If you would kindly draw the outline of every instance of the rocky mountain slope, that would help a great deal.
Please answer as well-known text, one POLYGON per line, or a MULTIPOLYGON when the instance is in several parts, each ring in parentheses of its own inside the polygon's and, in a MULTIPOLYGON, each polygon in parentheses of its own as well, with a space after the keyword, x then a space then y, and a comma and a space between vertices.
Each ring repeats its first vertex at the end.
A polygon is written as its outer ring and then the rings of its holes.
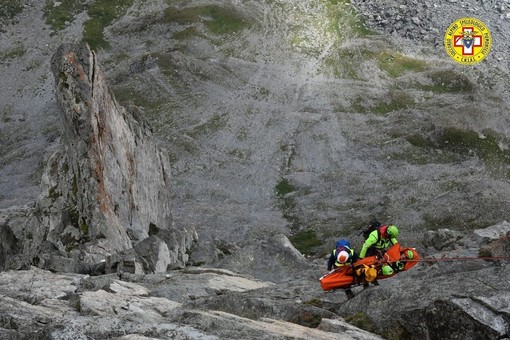
POLYGON ((463 337, 504 337, 508 332, 507 311, 494 301, 506 301, 507 267, 475 261, 473 265, 439 264, 400 276, 344 304, 343 294, 321 293, 317 280, 325 268, 324 257, 340 235, 359 243, 358 230, 373 217, 400 225, 402 244, 415 246, 426 256, 454 245, 463 255, 506 250, 508 241, 502 228, 494 239, 470 240, 471 232, 508 219, 509 170, 509 82, 506 34, 510 29, 506 1, 384 2, 322 0, 304 1, 133 1, 21 1, 1 3, 0 98, 0 223, 2 235, 0 262, 7 269, 24 269, 29 271, 3 273, 6 282, 35 282, 30 277, 60 278, 29 266, 62 272, 74 283, 72 289, 60 288, 40 300, 35 291, 23 297, 6 290, 1 296, 14 304, 24 300, 31 312, 48 318, 34 325, 22 311, 3 314, 2 330, 6 336, 64 338, 79 330, 43 308, 58 305, 59 313, 72 315, 72 325, 88 325, 79 335, 102 338, 122 335, 238 338, 244 331, 245 337, 292 338, 313 333, 307 337, 328 338, 332 330, 353 338, 369 336, 344 324, 338 316, 390 338, 442 338, 457 334, 440 322, 444 312, 456 314, 463 337), (494 36, 493 50, 486 60, 473 68, 454 64, 443 52, 441 44, 444 28, 458 17, 474 15, 487 22, 494 36), (100 81, 104 96, 88 108, 81 87, 67 82, 81 77, 77 69, 62 77, 50 60, 62 42, 86 41, 95 53, 78 59, 93 90, 98 59, 106 78, 100 81), (201 274, 206 288, 192 288, 191 277, 181 273, 142 275, 185 266, 214 267, 232 270, 218 275, 253 282, 240 289, 201 274), (388 299, 394 307, 398 325, 392 333, 383 328, 388 299), (137 321, 144 309, 153 324, 167 324, 153 332, 137 321), (468 327, 475 312, 492 316, 480 321, 480 331, 468 327), (403 305, 391 291, 413 286, 403 305), (120 298, 116 286, 134 280, 137 285, 120 298), (489 277, 488 285, 453 285, 461 276, 469 284, 480 281, 480 276, 489 277), (182 281, 158 287, 166 275, 182 276, 182 281), (110 309, 96 309, 94 299, 111 300, 110 309), (312 327, 288 334, 290 326, 282 321, 312 327), (79 121, 81 109, 99 120, 79 121), (196 303, 195 289, 208 291, 196 303), (93 324, 104 316, 112 323, 93 324), (171 290, 189 284, 186 292, 171 290), (127 328, 114 328, 121 319, 127 328), (108 143, 95 144, 103 135, 108 143), (239 331, 227 336, 225 328, 239 331), (411 309, 417 318, 405 317, 411 309), (422 291, 433 291, 423 300, 422 291), (168 305, 164 311, 154 305, 168 305))

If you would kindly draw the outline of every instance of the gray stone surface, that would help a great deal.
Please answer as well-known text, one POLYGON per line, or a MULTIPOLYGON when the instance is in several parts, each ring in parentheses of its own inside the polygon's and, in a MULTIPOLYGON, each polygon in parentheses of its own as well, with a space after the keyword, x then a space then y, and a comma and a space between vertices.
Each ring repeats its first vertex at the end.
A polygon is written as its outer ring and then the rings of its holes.
MULTIPOLYGON (((458 264, 432 260, 451 257, 451 251, 439 252, 414 268, 389 279, 380 281, 380 286, 364 290, 354 287, 355 297, 348 301, 342 291, 323 292, 316 278, 326 263, 311 261, 306 265, 289 266, 289 261, 296 261, 302 257, 282 236, 276 236, 270 249, 275 250, 278 243, 283 252, 274 256, 288 259, 281 264, 272 264, 285 269, 290 281, 283 281, 275 274, 276 283, 257 279, 221 268, 192 267, 157 274, 131 273, 124 271, 106 275, 93 276, 70 273, 54 273, 34 267, 0 273, 0 315, 2 335, 24 337, 42 336, 53 339, 130 336, 163 339, 170 337, 196 338, 247 339, 309 339, 375 339, 380 337, 356 327, 377 333, 386 338, 400 338, 417 339, 456 336, 467 338, 503 338, 508 335, 508 295, 509 287, 507 263, 490 262, 473 259, 466 261, 457 260, 458 264)), ((479 232, 465 236, 478 244, 483 237, 479 232)), ((262 247, 268 247, 267 242, 252 240, 262 247)), ((508 243, 507 235, 494 242, 508 243)))
POLYGON ((510 224, 506 221, 505 221, 493 226, 483 229, 474 230, 474 234, 479 238, 482 243, 488 243, 499 239, 510 231, 510 224))
POLYGON ((1 288, 0 337, 73 339, 80 338, 197 338, 213 339, 364 338, 376 337, 346 324, 342 319, 388 338, 508 338, 508 269, 505 261, 438 261, 452 257, 505 256, 509 250, 509 234, 499 227, 484 228, 509 219, 508 133, 510 97, 508 52, 508 1, 342 1, 305 0, 194 2, 136 0, 103 28, 91 1, 68 16, 60 29, 50 25, 47 17, 64 6, 64 2, 24 0, 18 12, 6 12, 0 3, 0 159, 0 261, 5 267, 24 271, 1 273, 5 287, 23 286, 22 292, 1 288), (342 292, 323 293, 316 279, 325 271, 325 258, 338 237, 348 237, 356 247, 362 243, 357 233, 372 217, 400 226, 399 241, 432 259, 365 292, 355 288, 357 296, 348 302, 342 292), (494 48, 484 62, 470 68, 454 64, 441 49, 444 30, 456 18, 473 15, 485 21, 493 32, 494 48), (51 74, 51 57, 62 43, 81 41, 92 22, 99 31, 93 37, 107 42, 92 53, 79 44, 56 54, 51 74), (213 269, 189 268, 185 265, 222 267, 213 269), (49 273, 30 266, 74 274, 49 273), (54 286, 48 292, 40 287, 44 283, 54 286))
MULTIPOLYGON (((336 325, 334 329, 330 327, 326 330, 311 328, 280 320, 276 312, 272 318, 252 317, 247 318, 227 311, 207 310, 200 306, 186 305, 186 296, 181 296, 182 303, 166 297, 153 296, 153 288, 162 289, 176 287, 164 274, 154 275, 150 278, 146 277, 138 283, 122 281, 113 277, 99 289, 89 281, 94 278, 76 274, 55 274, 36 268, 24 271, 9 271, 0 273, 0 317, 0 335, 25 338, 34 337, 53 339, 115 338, 124 339, 166 339, 171 338, 194 339, 349 339, 380 339, 378 337, 349 325, 339 318, 327 321, 336 325), (154 283, 148 286, 143 280, 150 280, 154 283)), ((227 271, 203 269, 192 274, 173 272, 172 276, 179 279, 187 289, 204 291, 203 299, 214 298, 220 288, 223 294, 244 292, 249 294, 250 290, 271 286, 270 283, 244 278, 227 271), (195 280, 186 279, 186 275, 193 275, 195 280)), ((294 310, 296 316, 300 314, 304 317, 317 317, 317 312, 312 316, 307 310, 311 306, 297 303, 294 310)), ((330 317, 336 318, 334 314, 329 312, 330 317)))

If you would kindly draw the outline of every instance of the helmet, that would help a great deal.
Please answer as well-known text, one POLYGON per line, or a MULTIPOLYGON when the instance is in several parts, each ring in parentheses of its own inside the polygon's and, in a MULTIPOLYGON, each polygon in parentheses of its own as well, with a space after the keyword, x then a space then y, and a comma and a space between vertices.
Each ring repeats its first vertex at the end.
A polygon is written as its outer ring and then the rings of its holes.
POLYGON ((406 255, 407 253, 407 257, 408 259, 412 259, 414 258, 414 254, 412 250, 407 250, 406 255))
POLYGON ((389 237, 393 238, 397 238, 399 233, 398 228, 396 226, 392 225, 390 226, 388 226, 387 231, 386 231, 389 237))
POLYGON ((370 268, 365 268, 365 277, 366 281, 371 282, 375 280, 377 276, 377 270, 374 268, 372 267, 368 267, 370 268))
POLYGON ((385 265, 386 266, 382 266, 382 274, 386 276, 391 275, 394 273, 394 272, 391 266, 385 265))
POLYGON ((344 263, 348 261, 349 257, 349 253, 347 251, 341 250, 343 251, 340 251, 337 257, 337 261, 340 263, 344 263))
POLYGON ((350 248, 350 242, 344 239, 339 239, 336 243, 336 248, 344 247, 349 248, 350 248))

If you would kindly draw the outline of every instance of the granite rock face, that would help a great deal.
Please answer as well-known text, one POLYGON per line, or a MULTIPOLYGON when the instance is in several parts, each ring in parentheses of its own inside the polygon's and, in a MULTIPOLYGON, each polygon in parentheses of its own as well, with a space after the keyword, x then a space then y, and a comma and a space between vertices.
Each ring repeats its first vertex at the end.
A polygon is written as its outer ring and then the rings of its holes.
MULTIPOLYGON (((34 255, 47 254, 68 257, 87 263, 99 263, 109 256, 115 256, 108 261, 113 271, 120 267, 130 267, 151 272, 165 272, 168 267, 183 267, 188 259, 187 252, 198 235, 192 230, 175 230, 172 224, 171 203, 171 179, 169 159, 152 139, 150 128, 139 111, 128 111, 118 104, 110 90, 95 55, 86 44, 63 44, 52 57, 51 67, 56 81, 56 96, 60 107, 63 126, 63 146, 52 155, 42 177, 42 193, 33 206, 6 212, 2 223, 2 233, 6 235, 2 247, 1 258, 7 253, 12 254, 19 248, 25 255, 10 260, 10 268, 17 268, 41 264, 40 258, 35 259, 34 255), (158 239, 136 246, 154 234, 160 235, 158 239)), ((72 264, 68 269, 76 268, 76 264, 72 264)))
POLYGON ((95 54, 85 45, 61 45, 51 60, 57 88, 57 99, 61 108, 64 129, 65 153, 72 176, 72 187, 62 191, 64 196, 69 199, 76 199, 76 211, 79 223, 86 225, 91 240, 105 239, 115 251, 131 248, 131 240, 138 241, 148 237, 149 228, 151 224, 163 229, 171 228, 170 181, 170 166, 167 158, 150 138, 150 131, 140 117, 136 118, 116 102, 107 85, 104 75, 97 62, 95 54))

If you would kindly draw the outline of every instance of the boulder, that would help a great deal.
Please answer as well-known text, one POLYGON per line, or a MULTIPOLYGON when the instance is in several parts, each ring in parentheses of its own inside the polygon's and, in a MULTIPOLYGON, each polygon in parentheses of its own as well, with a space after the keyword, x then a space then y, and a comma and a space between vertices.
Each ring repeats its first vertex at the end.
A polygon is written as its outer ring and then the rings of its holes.
POLYGON ((444 228, 433 231, 427 231, 424 235, 423 239, 423 243, 425 247, 432 247, 438 250, 450 250, 455 249, 457 242, 463 238, 464 234, 460 232, 444 228))
POLYGON ((474 237, 480 246, 481 245, 486 244, 499 239, 510 231, 510 223, 506 221, 497 224, 483 229, 477 229, 473 231, 474 237))
POLYGON ((11 255, 17 253, 19 250, 19 242, 12 231, 9 225, 5 223, 0 223, 0 269, 4 266, 7 258, 11 255))
POLYGON ((173 262, 170 256, 170 252, 166 243, 157 236, 151 236, 136 244, 134 248, 137 254, 141 256, 147 260, 150 271, 154 273, 162 273, 166 272, 169 265, 173 262))
POLYGON ((508 258, 510 251, 510 231, 500 237, 496 240, 488 244, 484 245, 480 248, 480 255, 485 256, 500 257, 504 257, 508 258))

